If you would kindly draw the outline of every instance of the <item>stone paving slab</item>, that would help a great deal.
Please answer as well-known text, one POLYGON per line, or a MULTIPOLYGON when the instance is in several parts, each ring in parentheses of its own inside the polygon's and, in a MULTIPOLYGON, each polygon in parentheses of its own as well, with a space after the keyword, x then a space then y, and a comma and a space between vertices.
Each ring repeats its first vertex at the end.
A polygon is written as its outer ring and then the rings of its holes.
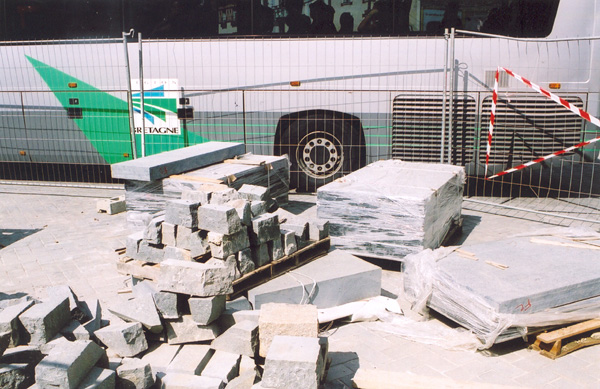
MULTIPOLYGON (((124 213, 113 215, 96 213, 96 199, 117 197, 125 192, 120 188, 85 188, 0 184, 0 246, 0 269, 0 293, 26 292, 37 298, 45 298, 45 287, 67 283, 81 300, 98 298, 104 308, 119 297, 117 292, 127 286, 128 277, 116 273, 116 248, 124 247, 128 232, 124 213)), ((354 323, 332 328, 325 333, 329 338, 329 351, 332 361, 325 388, 352 387, 351 379, 359 367, 385 369, 434 377, 491 384, 539 388, 600 388, 600 346, 583 348, 556 360, 551 360, 527 349, 522 341, 518 340, 495 346, 486 352, 448 351, 436 346, 414 342, 376 329, 373 323, 354 323)), ((476 243, 495 240, 514 235, 528 228, 548 228, 547 224, 495 215, 467 209, 463 214, 465 220, 462 233, 455 241, 459 243, 476 243)), ((381 293, 391 298, 397 296, 401 289, 401 273, 383 271, 381 293)), ((290 206, 294 213, 316 213, 314 196, 292 195, 290 206)), ((105 310, 102 316, 111 319, 110 314, 105 310)))

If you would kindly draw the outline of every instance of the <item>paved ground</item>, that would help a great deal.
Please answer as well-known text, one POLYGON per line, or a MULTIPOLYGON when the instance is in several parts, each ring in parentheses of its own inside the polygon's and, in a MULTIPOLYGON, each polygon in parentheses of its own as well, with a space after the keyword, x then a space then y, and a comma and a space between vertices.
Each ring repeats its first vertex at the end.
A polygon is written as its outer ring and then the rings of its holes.
MULTIPOLYGON (((123 193, 120 189, 65 188, 46 186, 0 185, 0 294, 28 293, 42 299, 46 286, 68 283, 81 299, 99 298, 103 306, 107 306, 118 297, 118 291, 126 287, 127 277, 119 275, 115 270, 116 248, 124 247, 127 233, 124 214, 114 215, 96 213, 96 199, 114 197, 123 193)), ((380 330, 376 323, 356 323, 332 328, 324 333, 329 336, 332 362, 327 379, 327 388, 351 386, 351 380, 357 368, 362 367, 405 372, 421 376, 476 382, 476 387, 486 387, 482 384, 499 384, 517 387, 582 388, 600 388, 600 346, 587 347, 557 360, 551 360, 527 349, 523 341, 511 342, 484 352, 449 351, 439 347, 410 341, 380 330)), ((456 241, 470 243, 492 240, 511 235, 530 228, 540 228, 548 226, 520 218, 510 218, 466 209, 464 231, 456 241)), ((402 273, 385 271, 383 279, 384 293, 390 297, 401 292, 402 273)), ((309 196, 295 196, 296 206, 308 208, 315 199, 309 196)))

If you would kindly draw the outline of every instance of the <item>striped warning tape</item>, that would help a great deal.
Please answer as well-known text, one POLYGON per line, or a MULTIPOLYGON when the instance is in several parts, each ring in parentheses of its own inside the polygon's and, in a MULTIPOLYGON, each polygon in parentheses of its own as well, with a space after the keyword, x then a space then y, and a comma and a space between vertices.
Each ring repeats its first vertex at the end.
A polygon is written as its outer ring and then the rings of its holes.
MULTIPOLYGON (((515 73, 503 67, 498 67, 495 78, 492 107, 491 106, 490 124, 488 134, 488 140, 486 150, 486 154, 485 177, 487 174, 492 141, 495 118, 499 74, 500 70, 504 72, 523 83, 534 90, 568 109, 589 122, 600 127, 600 120, 586 112, 574 106, 567 101, 535 84, 515 73)), ((491 176, 487 178, 489 180, 520 170, 549 159, 569 152, 596 142, 600 140, 600 136, 583 142, 582 142, 562 150, 558 151, 511 168, 491 176)))

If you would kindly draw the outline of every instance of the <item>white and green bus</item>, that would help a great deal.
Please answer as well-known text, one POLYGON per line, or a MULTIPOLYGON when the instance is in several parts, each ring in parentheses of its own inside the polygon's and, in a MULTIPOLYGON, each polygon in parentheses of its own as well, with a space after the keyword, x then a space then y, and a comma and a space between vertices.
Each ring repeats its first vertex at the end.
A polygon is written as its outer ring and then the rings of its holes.
MULTIPOLYGON (((249 153, 288 155, 291 162, 291 187, 312 192, 319 186, 375 160, 394 158, 410 161, 445 162, 466 166, 469 176, 483 176, 494 76, 499 66, 511 69, 597 117, 600 113, 600 52, 594 37, 600 35, 600 1, 593 0, 161 0, 0 0, 0 178, 42 177, 35 170, 43 169, 45 177, 57 175, 67 179, 92 171, 94 180, 110 180, 109 164, 212 140, 244 142, 249 153)), ((490 172, 497 172, 600 135, 599 129, 504 73, 500 77, 494 139, 490 156, 490 172)), ((562 156, 556 161, 593 169, 598 161, 598 150, 590 146, 562 156)), ((552 167, 541 163, 514 175, 521 177, 552 167)))

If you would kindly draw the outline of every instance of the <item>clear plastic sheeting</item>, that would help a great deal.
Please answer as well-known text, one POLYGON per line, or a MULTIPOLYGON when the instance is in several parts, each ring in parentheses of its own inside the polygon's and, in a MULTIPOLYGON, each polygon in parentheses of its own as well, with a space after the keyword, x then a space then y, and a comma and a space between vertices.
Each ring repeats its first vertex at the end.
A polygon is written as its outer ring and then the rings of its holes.
POLYGON ((525 336, 551 326, 562 325, 600 317, 600 264, 597 260, 600 234, 591 230, 553 229, 533 235, 517 237, 478 245, 458 247, 446 247, 436 250, 425 250, 417 254, 406 257, 404 261, 405 271, 404 285, 406 296, 412 304, 414 310, 427 315, 429 307, 472 331, 482 343, 477 347, 484 350, 496 343, 525 336), (545 241, 538 238, 546 235, 552 238, 545 241), (490 257, 491 252, 496 252, 498 257, 490 257), (534 262, 534 258, 539 258, 540 264, 534 262), (502 264, 500 259, 503 254, 505 259, 502 264))
POLYGON ((336 246, 357 254, 398 260, 407 255, 419 252, 425 248, 438 248, 452 226, 460 221, 465 173, 462 167, 440 164, 414 163, 395 160, 387 160, 375 162, 351 174, 319 188, 317 194, 317 210, 319 218, 330 220, 332 243, 336 246))

